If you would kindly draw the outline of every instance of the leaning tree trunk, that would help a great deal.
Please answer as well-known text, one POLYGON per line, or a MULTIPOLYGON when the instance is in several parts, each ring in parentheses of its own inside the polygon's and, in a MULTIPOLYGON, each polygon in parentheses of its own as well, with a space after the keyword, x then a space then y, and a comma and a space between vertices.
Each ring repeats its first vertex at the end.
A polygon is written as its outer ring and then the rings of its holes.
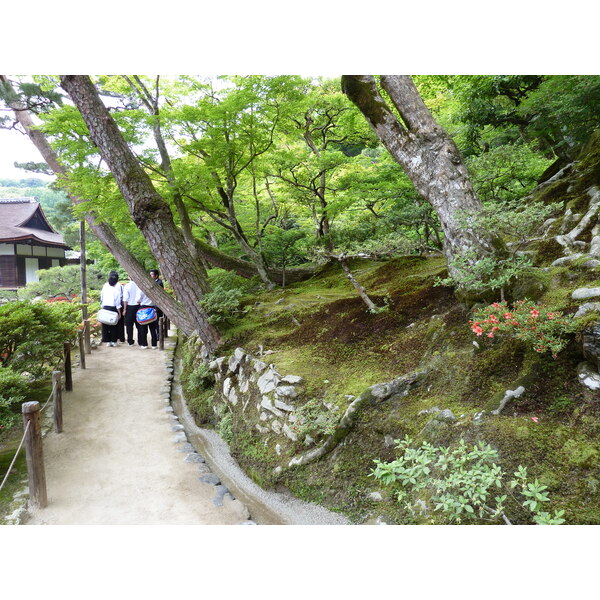
POLYGON ((199 263, 193 259, 181 233, 175 224, 169 206, 157 192, 148 176, 141 167, 125 141, 115 122, 102 102, 89 76, 61 76, 61 85, 68 93, 81 114, 88 128, 92 140, 98 147, 101 155, 111 171, 128 207, 134 222, 143 234, 159 264, 162 271, 171 284, 177 297, 186 308, 201 338, 210 350, 215 350, 222 342, 220 334, 209 322, 199 303, 208 286, 199 263))
MULTIPOLYGON (((90 228, 98 238, 148 297, 150 297, 183 332, 189 335, 197 330, 197 326, 184 306, 173 298, 154 282, 142 264, 129 251, 118 238, 110 226, 104 222, 98 222, 92 212, 87 212, 84 217, 90 228)), ((68 171, 62 164, 43 133, 36 128, 29 112, 24 104, 16 100, 7 103, 13 111, 16 119, 22 127, 47 164, 62 183, 68 179, 68 171)), ((73 204, 77 205, 86 201, 66 191, 73 204)), ((0 80, 8 87, 10 83, 5 75, 0 75, 0 80)))
POLYGON ((444 248, 450 275, 454 275, 452 259, 471 251, 475 259, 494 252, 492 241, 485 232, 481 232, 461 222, 461 215, 480 213, 482 206, 472 187, 467 170, 457 147, 445 130, 437 123, 424 103, 411 77, 394 75, 381 76, 381 85, 391 99, 403 122, 400 122, 380 94, 373 76, 355 75, 342 77, 342 89, 350 99, 359 108, 394 159, 401 165, 419 193, 431 204, 440 220, 444 234, 444 248))

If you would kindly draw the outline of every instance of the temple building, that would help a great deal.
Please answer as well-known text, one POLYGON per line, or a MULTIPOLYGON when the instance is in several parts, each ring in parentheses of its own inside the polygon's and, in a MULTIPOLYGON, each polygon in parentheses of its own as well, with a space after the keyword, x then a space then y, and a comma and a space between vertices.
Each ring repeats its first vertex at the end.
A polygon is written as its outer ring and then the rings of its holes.
POLYGON ((13 288, 23 287, 28 283, 38 281, 37 270, 66 265, 65 251, 69 249, 61 235, 52 228, 44 214, 40 204, 32 198, 0 198, 0 288, 13 288))

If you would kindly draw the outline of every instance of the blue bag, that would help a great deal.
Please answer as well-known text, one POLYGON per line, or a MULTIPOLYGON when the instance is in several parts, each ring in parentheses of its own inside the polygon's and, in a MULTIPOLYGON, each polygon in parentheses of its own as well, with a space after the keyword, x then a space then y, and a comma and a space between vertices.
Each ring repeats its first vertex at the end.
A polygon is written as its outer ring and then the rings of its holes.
POLYGON ((155 308, 150 307, 148 308, 139 309, 136 314, 136 320, 138 324, 142 325, 146 325, 153 322, 157 320, 157 313, 155 308))

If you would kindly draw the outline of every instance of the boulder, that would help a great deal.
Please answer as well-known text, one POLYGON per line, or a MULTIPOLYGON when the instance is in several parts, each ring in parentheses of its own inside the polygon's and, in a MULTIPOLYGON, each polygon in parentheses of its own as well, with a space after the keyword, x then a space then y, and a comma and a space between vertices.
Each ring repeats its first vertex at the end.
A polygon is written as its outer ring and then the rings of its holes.
POLYGON ((595 311, 600 313, 600 303, 597 302, 585 303, 581 305, 573 317, 577 318, 582 316, 589 312, 595 311))
POLYGON ((259 378, 257 382, 258 387, 261 394, 267 394, 275 389, 280 380, 279 375, 272 366, 268 370, 263 373, 259 378))
POLYGON ((287 375, 281 379, 281 382, 289 384, 298 384, 302 382, 303 378, 299 376, 291 375, 287 375))
POLYGON ((573 300, 580 300, 600 296, 600 286, 595 288, 580 288, 574 291, 571 296, 573 300))
POLYGON ((286 386, 280 386, 275 389, 275 393, 277 397, 282 398, 294 398, 298 396, 298 392, 295 387, 290 385, 286 386))
POLYGON ((597 324, 585 329, 582 334, 582 339, 583 353, 586 359, 597 365, 600 358, 600 324, 597 324))
POLYGON ((591 390, 595 391, 600 389, 600 375, 589 362, 583 362, 578 365, 577 371, 580 383, 585 386, 591 390))

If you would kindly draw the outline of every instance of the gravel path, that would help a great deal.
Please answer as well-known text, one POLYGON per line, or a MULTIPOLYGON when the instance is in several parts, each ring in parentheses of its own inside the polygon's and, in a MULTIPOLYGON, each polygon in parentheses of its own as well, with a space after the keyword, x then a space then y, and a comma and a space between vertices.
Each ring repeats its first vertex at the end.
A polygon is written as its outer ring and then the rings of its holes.
POLYGON ((119 345, 115 348, 103 346, 87 356, 87 370, 73 369, 73 392, 63 392, 63 434, 49 433, 43 442, 49 505, 45 508, 31 511, 27 524, 39 525, 144 524, 237 524, 248 520, 247 508, 220 486, 201 481, 209 470, 198 455, 194 455, 169 405, 160 394, 167 375, 164 351, 119 345))

